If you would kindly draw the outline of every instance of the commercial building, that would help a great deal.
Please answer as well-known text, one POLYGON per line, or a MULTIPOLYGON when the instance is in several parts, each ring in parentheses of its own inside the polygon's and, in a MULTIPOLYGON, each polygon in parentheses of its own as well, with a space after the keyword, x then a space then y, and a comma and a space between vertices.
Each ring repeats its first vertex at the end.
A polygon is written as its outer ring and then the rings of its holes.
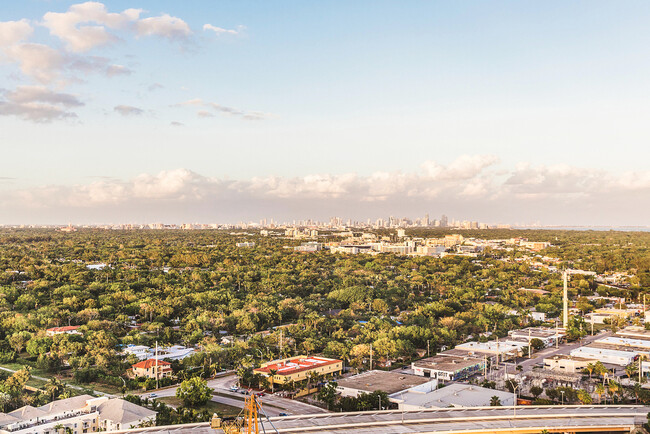
POLYGON ((513 330, 508 332, 509 337, 514 340, 525 340, 527 343, 534 339, 538 339, 542 341, 546 348, 553 345, 557 342, 555 341, 562 342, 567 334, 561 329, 556 329, 540 327, 530 327, 519 330, 513 330))
POLYGON ((490 406, 492 397, 496 396, 502 406, 510 406, 514 405, 515 399, 513 393, 506 392, 467 384, 453 383, 444 387, 431 391, 425 391, 411 390, 392 397, 392 401, 396 402, 400 410, 422 410, 431 408, 466 407, 477 407, 490 406))
POLYGON ((345 396, 357 397, 363 393, 370 393, 378 391, 382 391, 390 395, 403 392, 414 387, 424 385, 427 389, 436 390, 438 383, 437 379, 426 378, 421 376, 398 373, 389 371, 372 370, 349 377, 337 380, 337 390, 341 396, 345 396))
POLYGON ((273 382, 276 384, 284 384, 306 380, 313 374, 323 377, 329 377, 341 374, 343 361, 339 360, 316 356, 298 356, 285 359, 275 360, 262 364, 260 368, 256 368, 253 372, 261 375, 265 377, 270 377, 273 370, 273 382))
POLYGON ((571 356, 595 359, 604 363, 622 366, 626 366, 633 362, 637 358, 638 354, 636 352, 616 350, 614 349, 600 348, 589 346, 584 346, 573 350, 570 353, 571 356))
POLYGON ((498 361, 506 360, 521 356, 523 353, 522 349, 528 346, 528 343, 520 342, 508 342, 491 341, 487 342, 469 342, 457 345, 455 349, 459 349, 473 351, 480 354, 494 355, 498 361))
POLYGON ((567 355, 555 355, 543 360, 545 369, 566 373, 577 373, 581 371, 589 364, 597 362, 597 359, 593 358, 582 357, 567 355))
POLYGON ((467 378, 485 369, 485 359, 469 357, 462 357, 442 355, 435 356, 412 362, 412 368, 415 374, 419 376, 428 377, 446 381, 454 381, 467 378))
POLYGON ((650 340, 638 339, 621 337, 611 336, 603 338, 594 341, 595 344, 609 345, 614 346, 621 348, 630 348, 650 350, 650 340))
POLYGON ((156 379, 159 379, 172 376, 172 372, 171 363, 165 361, 153 359, 147 359, 149 360, 142 361, 132 365, 133 374, 137 377, 144 377, 156 379))
POLYGON ((104 397, 95 398, 89 395, 82 395, 66 399, 54 401, 41 407, 26 406, 6 414, 0 412, 0 434, 58 434, 62 429, 75 434, 89 433, 101 430, 111 430, 134 427, 144 422, 155 421, 156 412, 121 399, 104 397))
POLYGON ((636 339, 646 340, 650 340, 650 330, 646 330, 643 326, 629 326, 616 332, 616 335, 623 338, 636 339))

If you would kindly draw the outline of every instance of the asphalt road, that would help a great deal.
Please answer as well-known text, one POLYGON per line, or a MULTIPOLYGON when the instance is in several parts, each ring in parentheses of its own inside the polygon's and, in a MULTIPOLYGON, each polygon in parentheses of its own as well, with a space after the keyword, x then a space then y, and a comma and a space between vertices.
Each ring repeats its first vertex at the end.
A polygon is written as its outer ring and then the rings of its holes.
MULTIPOLYGON (((286 413, 292 415, 323 413, 328 413, 324 409, 298 401, 267 394, 260 399, 262 407, 268 416, 277 416, 281 413, 286 413)), ((220 394, 213 396, 211 400, 215 402, 240 408, 244 408, 244 401, 245 395, 238 392, 234 392, 229 389, 238 384, 238 379, 234 373, 210 380, 207 383, 209 387, 220 394)), ((166 397, 175 396, 178 386, 174 386, 168 388, 153 390, 138 395, 142 397, 148 397, 153 393, 158 397, 166 397)))

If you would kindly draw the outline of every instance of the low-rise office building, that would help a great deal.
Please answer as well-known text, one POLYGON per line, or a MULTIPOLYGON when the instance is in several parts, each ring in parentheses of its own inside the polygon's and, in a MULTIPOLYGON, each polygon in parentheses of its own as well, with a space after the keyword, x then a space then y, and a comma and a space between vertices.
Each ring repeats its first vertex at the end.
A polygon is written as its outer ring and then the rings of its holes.
POLYGON ((390 395, 403 392, 414 387, 424 385, 427 389, 436 390, 438 383, 437 379, 427 378, 420 376, 388 371, 373 370, 349 377, 337 380, 337 390, 341 396, 345 396, 357 397, 363 393, 370 393, 378 391, 382 391, 390 395))
POLYGON ((284 384, 306 380, 313 374, 325 377, 331 377, 340 374, 342 370, 342 361, 340 360, 316 356, 299 356, 285 359, 275 360, 262 364, 260 368, 256 368, 253 372, 268 378, 273 372, 273 380, 274 384, 284 384))
POLYGON ((570 373, 577 373, 582 371, 588 364, 597 362, 597 359, 593 358, 582 357, 567 355, 556 355, 544 359, 544 368, 547 369, 559 372, 570 373))
POLYGON ((523 342, 508 342, 490 341, 488 342, 469 342, 457 345, 455 349, 473 351, 480 354, 494 355, 498 361, 508 360, 523 355, 523 348, 528 346, 528 344, 523 342))
POLYGON ((534 339, 538 339, 542 341, 546 347, 554 345, 558 342, 562 342, 567 334, 561 329, 557 329, 538 327, 531 327, 519 330, 513 330, 508 332, 509 337, 514 340, 524 340, 528 343, 534 339))
POLYGON ((630 351, 624 351, 612 349, 589 346, 585 346, 572 350, 570 353, 571 356, 595 359, 603 363, 621 366, 626 366, 635 361, 638 356, 638 353, 630 351))
POLYGON ((485 359, 469 357, 463 357, 439 355, 412 362, 412 368, 415 374, 419 376, 434 378, 439 380, 448 381, 454 381, 467 378, 485 369, 485 359))
POLYGON ((616 335, 623 338, 635 339, 650 340, 650 330, 646 330, 643 326, 628 326, 616 332, 616 335))

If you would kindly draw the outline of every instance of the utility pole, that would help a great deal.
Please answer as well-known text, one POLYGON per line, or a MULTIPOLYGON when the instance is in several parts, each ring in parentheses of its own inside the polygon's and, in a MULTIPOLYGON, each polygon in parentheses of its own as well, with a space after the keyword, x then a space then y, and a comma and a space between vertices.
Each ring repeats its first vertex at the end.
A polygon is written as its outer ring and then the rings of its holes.
POLYGON ((279 344, 280 348, 280 358, 282 358, 283 342, 283 331, 284 330, 280 329, 280 340, 279 344))
POLYGON ((499 362, 499 338, 497 335, 496 339, 497 347, 496 358, 496 362, 498 368, 499 362))
POLYGON ((557 320, 555 322, 555 333, 556 349, 560 348, 559 347, 558 325, 557 320))
POLYGON ((487 356, 485 353, 484 358, 484 375, 487 381, 487 356))
POLYGON ((563 327, 568 331, 568 275, 565 269, 563 279, 563 327))
POLYGON ((427 340, 427 357, 430 357, 430 340, 427 340))
POLYGON ((156 340, 155 347, 155 367, 156 385, 156 389, 160 388, 159 387, 159 382, 158 384, 159 379, 158 364, 158 343, 156 340))
POLYGON ((370 370, 372 370, 372 359, 373 355, 372 344, 370 344, 370 370))

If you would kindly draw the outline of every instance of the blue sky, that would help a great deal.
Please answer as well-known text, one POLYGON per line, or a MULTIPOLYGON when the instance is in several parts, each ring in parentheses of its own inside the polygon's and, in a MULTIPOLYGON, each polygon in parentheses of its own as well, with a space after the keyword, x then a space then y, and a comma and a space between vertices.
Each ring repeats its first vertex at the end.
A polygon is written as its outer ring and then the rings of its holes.
POLYGON ((188 221, 216 221, 236 219, 326 217, 334 210, 349 217, 457 213, 458 217, 492 221, 579 224, 646 224, 642 213, 593 213, 605 202, 631 200, 649 211, 650 176, 648 170, 650 45, 649 2, 411 1, 263 1, 108 1, 90 6, 80 2, 35 0, 0 4, 0 147, 0 223, 184 219, 188 221), (64 63, 41 64, 25 47, 31 43, 49 47, 64 63), (75 39, 78 28, 101 26, 111 40, 75 39), (143 9, 136 15, 99 23, 90 11, 119 14, 128 9, 143 9), (18 38, 18 27, 12 21, 31 28, 29 35, 18 38), (385 185, 380 192, 370 190, 380 178, 385 185), (133 205, 146 201, 148 212, 133 205), (222 30, 203 30, 206 23, 222 30), (69 14, 46 19, 48 13, 69 14))

